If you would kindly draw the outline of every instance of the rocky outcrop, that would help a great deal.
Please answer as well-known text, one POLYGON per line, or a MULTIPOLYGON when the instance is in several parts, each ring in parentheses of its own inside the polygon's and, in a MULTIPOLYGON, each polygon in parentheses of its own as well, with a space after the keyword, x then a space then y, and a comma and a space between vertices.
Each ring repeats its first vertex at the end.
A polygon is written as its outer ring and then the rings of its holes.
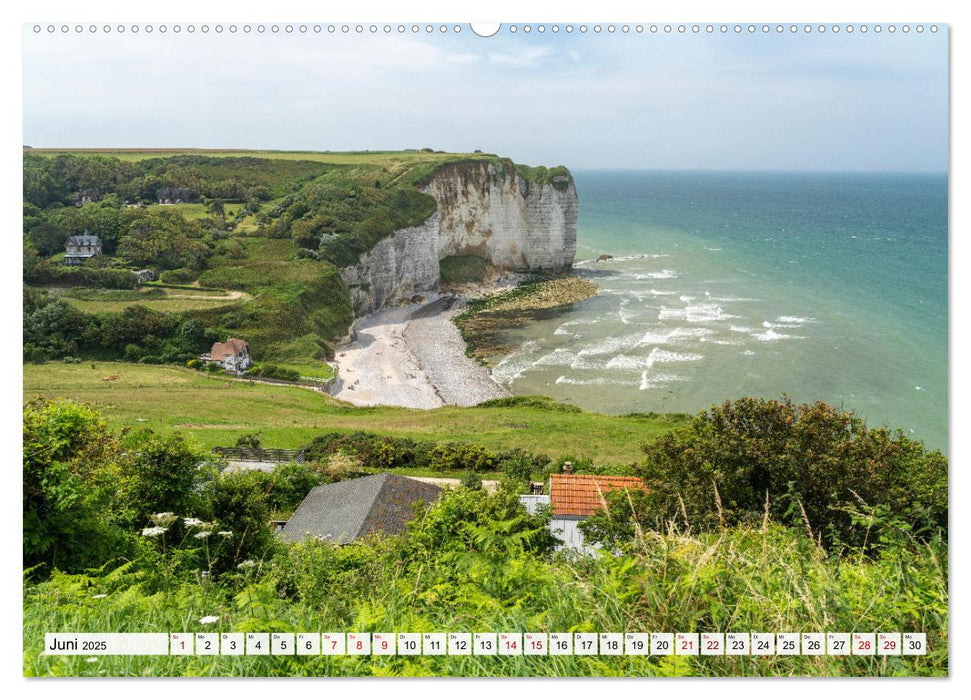
POLYGON ((531 181, 519 173, 511 161, 468 161, 444 165, 436 171, 422 191, 436 199, 437 211, 420 226, 399 230, 362 255, 359 264, 341 269, 341 274, 351 290, 355 314, 360 315, 372 312, 386 305, 439 289, 439 260, 449 256, 478 255, 498 267, 513 270, 554 270, 570 268, 576 252, 576 226, 578 201, 573 179, 564 171, 553 176, 543 170, 540 177, 531 181))

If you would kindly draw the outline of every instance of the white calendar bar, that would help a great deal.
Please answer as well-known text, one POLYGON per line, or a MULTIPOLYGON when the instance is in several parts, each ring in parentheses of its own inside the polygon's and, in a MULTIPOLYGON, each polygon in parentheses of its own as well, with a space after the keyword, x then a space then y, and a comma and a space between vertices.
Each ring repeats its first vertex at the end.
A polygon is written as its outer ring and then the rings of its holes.
POLYGON ((424 633, 366 632, 336 633, 290 632, 208 633, 175 632, 171 633, 46 633, 44 655, 127 656, 143 655, 314 656, 324 655, 389 656, 469 656, 585 656, 663 656, 678 655, 701 656, 911 656, 927 654, 927 633, 909 632, 726 632, 683 633, 609 632, 475 632, 424 633))
POLYGON ((169 655, 169 634, 165 633, 46 633, 44 643, 44 655, 70 655, 99 656, 124 655, 169 655))

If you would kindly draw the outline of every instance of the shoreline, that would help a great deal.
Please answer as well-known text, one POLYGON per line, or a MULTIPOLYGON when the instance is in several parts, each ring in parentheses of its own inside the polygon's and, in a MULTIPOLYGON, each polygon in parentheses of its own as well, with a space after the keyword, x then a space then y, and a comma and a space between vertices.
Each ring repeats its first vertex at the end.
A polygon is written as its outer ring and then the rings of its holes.
POLYGON ((339 380, 330 395, 357 406, 393 406, 421 409, 431 409, 449 405, 472 406, 486 400, 511 396, 508 391, 493 380, 488 369, 466 355, 466 343, 451 319, 461 311, 465 303, 464 297, 430 294, 430 301, 382 310, 359 319, 355 323, 357 335, 353 341, 337 348, 333 364, 338 368, 339 380))

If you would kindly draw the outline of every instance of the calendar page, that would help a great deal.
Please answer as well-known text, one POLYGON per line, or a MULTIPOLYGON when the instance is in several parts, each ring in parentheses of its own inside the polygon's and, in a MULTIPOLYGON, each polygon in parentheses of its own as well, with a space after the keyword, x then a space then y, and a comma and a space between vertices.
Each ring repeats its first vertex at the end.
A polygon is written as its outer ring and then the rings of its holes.
POLYGON ((155 21, 38 17, 22 26, 23 672, 25 676, 856 677, 948 676, 948 309, 949 25, 914 8, 908 21, 651 21, 645 6, 623 21, 570 21, 471 23, 467 21, 328 21, 323 5, 301 17, 178 21, 159 6, 155 21))

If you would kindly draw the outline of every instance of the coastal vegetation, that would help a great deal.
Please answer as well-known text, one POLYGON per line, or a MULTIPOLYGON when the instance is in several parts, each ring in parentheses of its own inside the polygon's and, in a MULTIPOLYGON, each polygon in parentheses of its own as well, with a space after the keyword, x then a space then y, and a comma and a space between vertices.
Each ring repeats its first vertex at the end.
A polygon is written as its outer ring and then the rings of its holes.
MULTIPOLYGON (((184 437, 134 430, 116 434, 90 406, 61 400, 28 403, 24 409, 24 566, 24 670, 27 675, 397 675, 536 676, 948 675, 948 559, 946 530, 913 527, 901 514, 882 506, 884 494, 874 490, 872 503, 858 504, 840 545, 819 539, 800 518, 766 507, 759 522, 716 524, 673 518, 664 523, 645 523, 594 556, 580 558, 556 551, 543 514, 528 515, 511 488, 488 494, 474 485, 446 492, 436 504, 420 508, 404 535, 374 537, 342 546, 316 541, 287 545, 272 537, 270 518, 291 511, 310 487, 342 476, 332 460, 282 466, 271 473, 220 473, 206 453, 184 437), (70 657, 41 655, 44 632, 52 629, 125 632, 322 631, 592 631, 921 631, 927 633, 927 656, 807 656, 329 657, 70 657)), ((810 422, 797 429, 781 423, 765 431, 769 440, 801 433, 806 440, 791 450, 807 461, 817 443, 827 441, 825 424, 813 429, 810 422)), ((748 449, 731 432, 708 438, 728 463, 748 449)), ((701 416, 666 439, 683 442, 706 420, 701 416)), ((662 437, 644 442, 644 468, 662 437)), ((877 458, 876 471, 893 465, 893 456, 877 458)), ((812 525, 827 532, 828 519, 812 525)))

